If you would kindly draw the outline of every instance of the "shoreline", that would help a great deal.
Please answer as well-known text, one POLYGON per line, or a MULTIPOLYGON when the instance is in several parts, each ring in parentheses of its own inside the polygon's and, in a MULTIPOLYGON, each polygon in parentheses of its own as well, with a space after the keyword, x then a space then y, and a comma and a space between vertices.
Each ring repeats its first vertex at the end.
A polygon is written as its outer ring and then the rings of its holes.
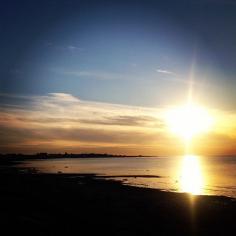
MULTIPOLYGON (((147 185, 127 183, 125 182, 130 178, 148 178, 146 179, 153 178, 159 179, 161 178, 165 178, 165 176, 157 175, 149 174, 151 175, 145 174, 137 175, 107 175, 96 173, 97 172, 91 173, 79 173, 73 172, 75 173, 69 173, 61 171, 53 172, 45 172, 41 171, 34 167, 20 167, 18 166, 22 164, 22 159, 21 161, 11 160, 6 160, 8 161, 2 160, 4 161, 0 161, 0 171, 13 173, 30 174, 37 174, 42 175, 46 174, 59 175, 67 175, 82 176, 84 175, 93 177, 95 179, 104 180, 117 181, 121 183, 123 185, 140 188, 142 189, 144 188, 157 190, 165 192, 176 193, 190 194, 191 195, 190 193, 178 191, 177 189, 168 189, 155 187, 151 187, 147 185), (120 178, 125 178, 123 179, 118 179, 120 178)), ((196 196, 203 196, 220 197, 224 197, 236 200, 235 196, 219 194, 196 194, 196 196)), ((66 165, 65 168, 67 168, 66 165)), ((37 159, 40 160, 42 159, 37 159)))
POLYGON ((123 185, 121 181, 117 181, 109 179, 99 178, 93 174, 58 174, 26 173, 19 173, 16 169, 9 167, 12 171, 0 172, 0 198, 2 203, 1 210, 1 226, 10 232, 16 229, 18 233, 33 233, 33 235, 62 235, 73 234, 92 235, 95 229, 96 234, 109 235, 216 235, 230 234, 236 230, 235 220, 236 216, 236 201, 232 198, 221 196, 194 196, 184 193, 167 192, 162 190, 123 185))

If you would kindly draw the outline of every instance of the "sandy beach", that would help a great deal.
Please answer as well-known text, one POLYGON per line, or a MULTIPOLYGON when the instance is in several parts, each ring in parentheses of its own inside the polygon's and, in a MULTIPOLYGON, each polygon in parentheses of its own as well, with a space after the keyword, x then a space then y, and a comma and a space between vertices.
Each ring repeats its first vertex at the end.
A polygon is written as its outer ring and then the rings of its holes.
POLYGON ((194 196, 182 193, 165 192, 158 190, 126 186, 119 182, 102 178, 97 179, 95 175, 87 174, 80 175, 66 174, 45 174, 21 172, 14 168, 5 165, 0 174, 1 222, 1 230, 6 230, 4 235, 13 235, 14 233, 26 235, 145 235, 233 235, 236 228, 235 220, 236 214, 236 201, 232 198, 212 196, 194 196))

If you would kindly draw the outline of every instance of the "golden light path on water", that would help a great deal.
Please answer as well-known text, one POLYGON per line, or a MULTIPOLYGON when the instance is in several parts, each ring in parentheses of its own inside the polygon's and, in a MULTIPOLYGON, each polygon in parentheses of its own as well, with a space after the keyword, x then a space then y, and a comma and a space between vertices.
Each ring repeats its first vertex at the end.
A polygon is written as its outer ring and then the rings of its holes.
POLYGON ((190 194, 196 195, 203 194, 204 192, 204 177, 201 164, 200 159, 198 156, 192 155, 185 155, 182 160, 181 166, 180 169, 180 191, 183 192, 192 193, 190 194))
POLYGON ((197 104, 193 103, 191 99, 189 99, 188 103, 184 105, 173 108, 168 111, 166 116, 166 120, 171 132, 180 137, 184 142, 185 154, 182 159, 181 164, 179 176, 179 190, 182 192, 192 193, 190 194, 197 195, 204 194, 204 189, 205 179, 203 173, 202 167, 203 163, 201 163, 199 156, 194 155, 190 155, 187 153, 193 153, 193 147, 194 145, 193 138, 200 134, 206 133, 211 130, 213 123, 214 123, 213 118, 207 109, 197 104))
POLYGON ((189 153, 193 153, 193 137, 197 136, 197 135, 209 132, 212 128, 214 121, 213 117, 210 113, 209 110, 202 106, 193 102, 192 96, 193 94, 193 69, 190 78, 188 96, 187 103, 184 105, 175 107, 169 110, 166 114, 166 121, 169 128, 171 132, 180 137, 184 141, 185 155, 183 156, 180 169, 179 188, 180 192, 186 192, 195 195, 205 194, 204 193, 205 177, 204 179, 202 164, 199 156, 187 154, 189 153))

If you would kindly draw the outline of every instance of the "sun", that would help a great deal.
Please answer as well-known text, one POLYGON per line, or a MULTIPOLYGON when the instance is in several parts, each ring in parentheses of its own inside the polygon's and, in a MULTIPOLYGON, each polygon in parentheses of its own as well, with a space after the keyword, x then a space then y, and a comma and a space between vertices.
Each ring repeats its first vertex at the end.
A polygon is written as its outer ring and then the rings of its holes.
POLYGON ((206 109, 198 105, 192 103, 188 103, 188 104, 168 110, 166 117, 166 119, 168 126, 173 133, 180 136, 186 140, 191 140, 195 135, 209 131, 213 123, 213 121, 212 117, 206 109))

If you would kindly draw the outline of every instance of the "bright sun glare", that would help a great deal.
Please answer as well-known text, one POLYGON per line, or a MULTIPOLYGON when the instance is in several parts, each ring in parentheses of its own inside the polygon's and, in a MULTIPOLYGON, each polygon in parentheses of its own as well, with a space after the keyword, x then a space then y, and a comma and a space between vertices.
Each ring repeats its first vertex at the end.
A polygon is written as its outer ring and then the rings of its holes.
POLYGON ((206 109, 200 106, 190 103, 186 105, 181 107, 177 107, 172 109, 168 111, 166 119, 169 127, 172 132, 182 137, 186 140, 191 140, 192 137, 200 133, 207 132, 211 127, 213 122, 212 118, 209 113, 206 109))
POLYGON ((196 194, 202 194, 203 190, 203 178, 201 168, 200 161, 198 157, 193 155, 188 155, 184 156, 181 167, 180 187, 180 189, 181 191, 190 193, 195 195, 196 194))

